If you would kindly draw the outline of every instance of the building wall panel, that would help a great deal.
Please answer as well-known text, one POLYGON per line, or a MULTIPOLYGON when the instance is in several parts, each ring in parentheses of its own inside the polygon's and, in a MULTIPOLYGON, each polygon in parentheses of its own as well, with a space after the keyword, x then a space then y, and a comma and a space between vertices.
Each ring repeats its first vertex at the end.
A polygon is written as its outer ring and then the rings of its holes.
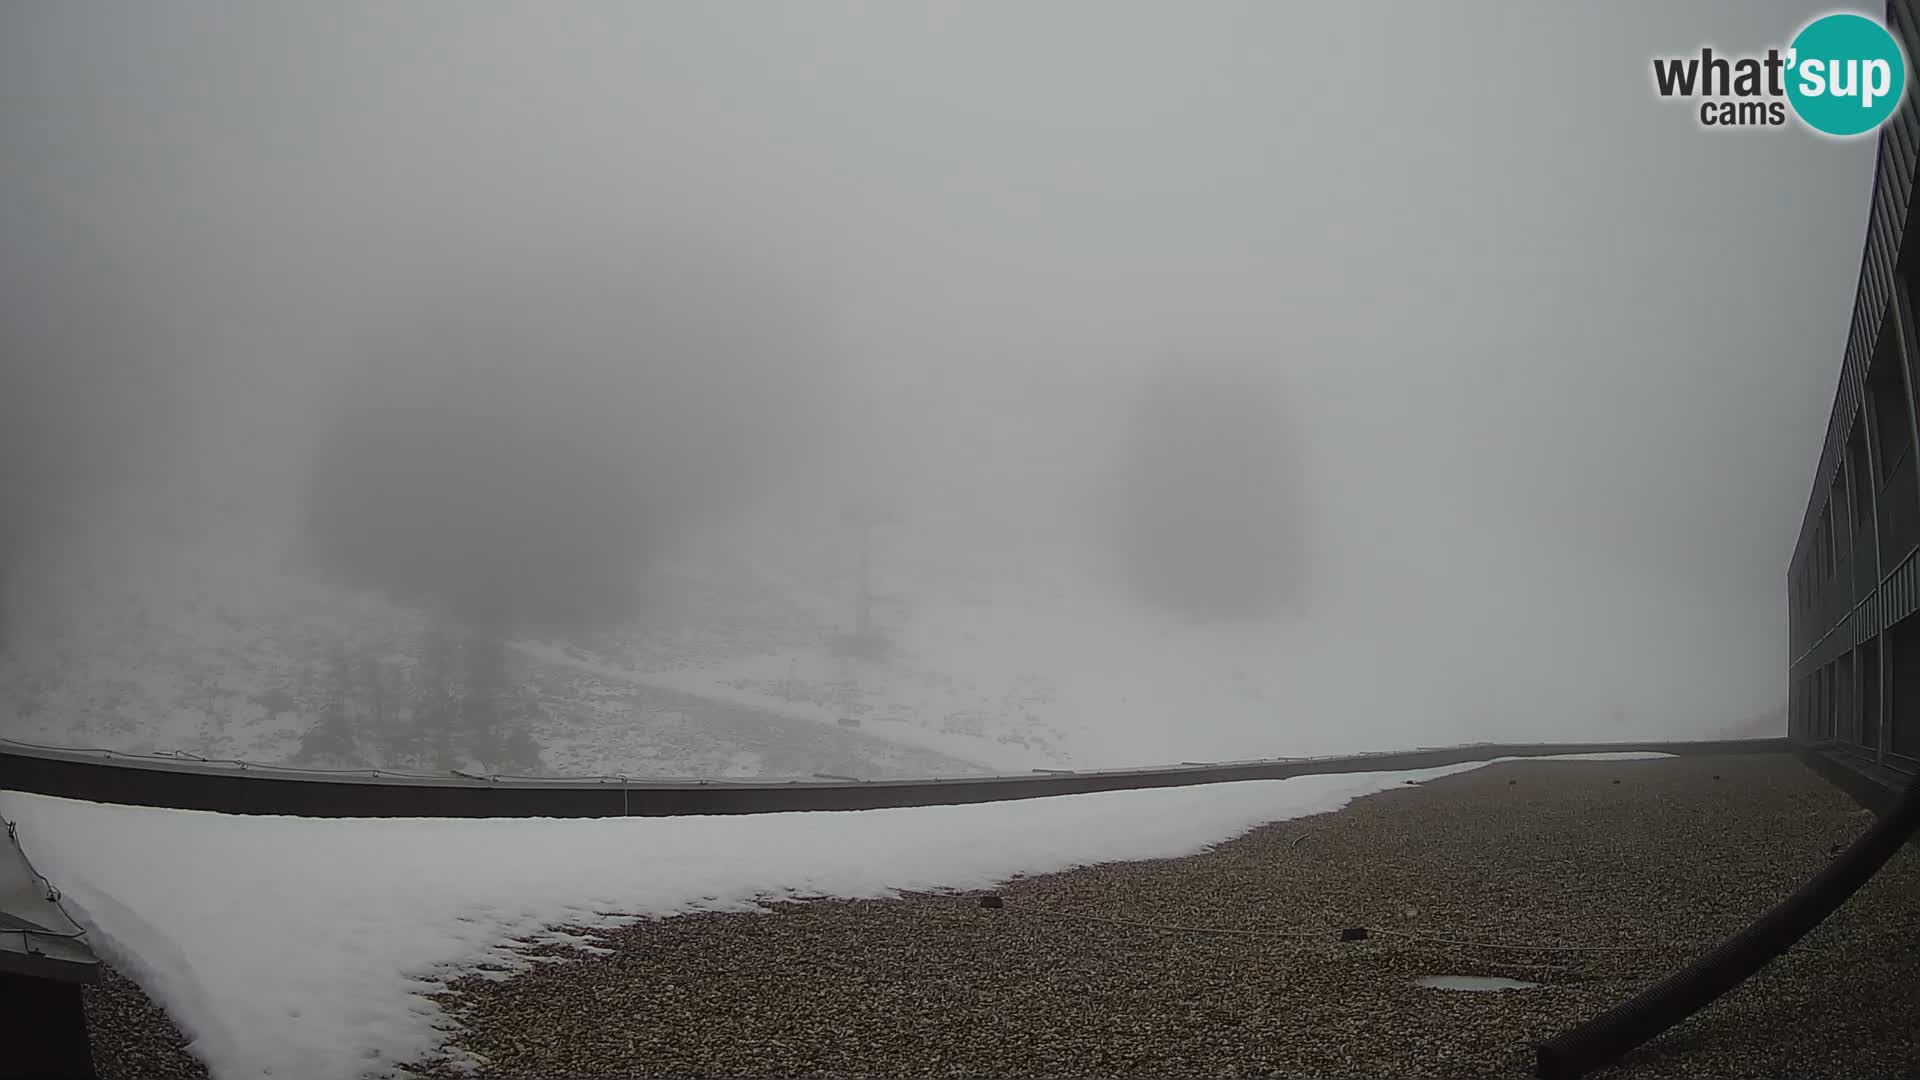
MULTIPOLYGON (((1914 446, 1880 486, 1878 461, 1867 469, 1855 456, 1881 452, 1877 438, 1852 439, 1856 424, 1868 426, 1869 372, 1877 360, 1899 374, 1901 415, 1871 419, 1913 425, 1913 374, 1920 366, 1902 295, 1911 295, 1907 269, 1920 267, 1907 232, 1920 158, 1920 115, 1909 99, 1881 131, 1855 296, 1826 432, 1786 579, 1790 651, 1787 675, 1790 733, 1802 741, 1836 740, 1853 751, 1898 768, 1920 771, 1920 554, 1920 446, 1914 446)), ((1913 43, 1920 40, 1920 0, 1895 0, 1886 7, 1889 24, 1915 58, 1913 43)))

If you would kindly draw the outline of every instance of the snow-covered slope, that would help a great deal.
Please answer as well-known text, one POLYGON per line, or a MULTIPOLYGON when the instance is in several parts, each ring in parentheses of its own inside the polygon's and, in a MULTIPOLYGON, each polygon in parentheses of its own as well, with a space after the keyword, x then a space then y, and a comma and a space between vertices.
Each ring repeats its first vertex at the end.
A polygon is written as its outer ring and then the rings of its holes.
MULTIPOLYGON (((508 651, 507 672, 538 759, 461 764, 499 772, 751 778, 824 774, 876 778, 1250 759, 1502 739, 1672 736, 1681 709, 1624 716, 1606 688, 1631 674, 1626 645, 1604 655, 1528 629, 1553 626, 1551 567, 1528 568, 1504 551, 1498 573, 1461 563, 1465 580, 1524 583, 1478 609, 1426 610, 1478 594, 1463 586, 1421 594, 1417 566, 1388 566, 1409 584, 1397 592, 1338 578, 1334 559, 1304 615, 1216 625, 1186 622, 1143 608, 1097 559, 1069 509, 1010 504, 994 515, 922 506, 876 528, 871 559, 875 625, 889 646, 877 656, 840 655, 835 641, 853 627, 858 541, 840 515, 797 499, 715 527, 658 578, 646 619, 613 632, 562 640, 519 639, 508 651), (1459 640, 1435 634, 1452 619, 1459 640)), ((265 527, 256 532, 109 535, 68 547, 28 578, 14 601, 11 651, 0 659, 0 735, 29 741, 283 762, 314 753, 309 737, 333 709, 344 709, 359 732, 322 763, 408 769, 419 763, 378 734, 417 696, 434 626, 423 613, 304 577, 284 561, 285 534, 265 527)), ((1637 611, 1623 598, 1613 610, 1591 603, 1580 612, 1588 639, 1631 642, 1637 611)))
MULTIPOLYGON (((44 564, 17 598, 11 647, 0 663, 0 736, 33 742, 276 762, 297 760, 307 736, 336 703, 346 700, 360 729, 351 750, 319 763, 334 766, 419 767, 383 753, 368 705, 378 683, 392 724, 403 714, 410 687, 417 687, 434 624, 424 614, 364 593, 315 582, 274 562, 271 543, 234 543, 224 551, 149 542, 106 541, 44 564)), ((696 679, 648 684, 590 650, 528 643, 510 653, 507 679, 518 689, 541 762, 527 773, 740 778, 829 774, 874 778, 979 773, 987 768, 971 758, 901 743, 837 722, 837 717, 772 708, 696 679)), ((689 619, 668 632, 640 628, 623 637, 657 668, 690 654, 721 660, 794 640, 796 628, 770 616, 721 632, 711 620, 689 619)))
MULTIPOLYGON (((834 640, 851 624, 851 581, 830 536, 813 564, 791 549, 786 566, 729 555, 688 560, 662 588, 651 621, 588 639, 516 642, 510 676, 537 704, 532 721, 546 772, 689 776, 926 775, 1295 754, 1347 748, 1350 740, 1315 738, 1297 722, 1304 637, 1283 624, 1210 630, 1154 620, 1053 566, 1008 566, 990 546, 881 544, 876 621, 892 647, 879 659, 836 655, 834 640)), ((418 672, 429 619, 372 595, 315 583, 275 563, 265 542, 222 550, 106 543, 40 576, 16 623, 15 648, 0 663, 0 694, 8 719, 0 734, 31 741, 279 762, 292 759, 338 690, 343 658, 355 680, 376 669, 391 688, 418 672)), ((404 766, 372 751, 337 764, 404 766)))

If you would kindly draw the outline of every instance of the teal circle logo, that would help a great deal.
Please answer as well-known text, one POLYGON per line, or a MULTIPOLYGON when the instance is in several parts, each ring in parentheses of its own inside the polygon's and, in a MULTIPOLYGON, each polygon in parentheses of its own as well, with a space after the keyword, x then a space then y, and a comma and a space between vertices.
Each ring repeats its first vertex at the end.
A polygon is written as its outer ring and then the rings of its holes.
POLYGON ((1874 20, 1856 13, 1834 13, 1812 21, 1789 44, 1787 96, 1794 110, 1807 125, 1824 134, 1841 137, 1855 136, 1873 131, 1885 122, 1902 100, 1906 78, 1906 59, 1898 42, 1886 28, 1874 20))

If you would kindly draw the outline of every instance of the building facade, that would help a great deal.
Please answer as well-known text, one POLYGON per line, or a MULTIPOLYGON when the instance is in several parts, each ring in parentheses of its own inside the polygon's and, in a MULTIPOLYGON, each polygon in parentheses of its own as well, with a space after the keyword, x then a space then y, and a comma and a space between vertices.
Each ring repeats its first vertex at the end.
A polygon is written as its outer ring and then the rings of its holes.
MULTIPOLYGON (((1920 124, 1909 83, 1908 99, 1878 134, 1878 159, 1858 289, 1840 379, 1812 492, 1787 576, 1790 635, 1789 735, 1875 768, 1920 773, 1920 543, 1920 421, 1916 420, 1916 377, 1920 372, 1920 229, 1907 229, 1920 151, 1920 124)), ((1910 58, 1920 37, 1915 0, 1896 0, 1888 6, 1888 26, 1906 43, 1910 58)))

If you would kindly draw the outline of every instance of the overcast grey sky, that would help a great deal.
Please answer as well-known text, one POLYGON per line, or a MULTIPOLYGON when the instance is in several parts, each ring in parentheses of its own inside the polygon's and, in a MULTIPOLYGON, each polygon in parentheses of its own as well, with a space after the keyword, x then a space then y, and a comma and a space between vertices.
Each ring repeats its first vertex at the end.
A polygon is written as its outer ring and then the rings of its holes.
MULTIPOLYGON (((1317 488, 1320 544, 1405 600, 1404 620, 1436 635, 1480 587, 1510 592, 1567 634, 1609 603, 1608 635, 1639 625, 1714 688, 1687 699, 1739 710, 1779 699, 1785 656, 1783 577, 1845 345, 1872 172, 1872 141, 1829 142, 1799 131, 1711 135, 1649 89, 1651 55, 1779 44, 1817 8, 1789 3, 1428 4, 1170 3, 62 3, 0 9, 0 271, 11 293, 76 322, 88 356, 137 351, 126 414, 76 413, 65 442, 140 443, 139 465, 174 477, 249 476, 266 490, 296 453, 346 327, 446 271, 546 250, 646 247, 662 234, 704 236, 792 283, 815 303, 851 371, 843 433, 905 474, 1073 487, 1074 434, 1102 429, 1142 369, 1190 352, 1259 357, 1299 401, 1317 488), (1645 582, 1645 599, 1620 608, 1612 581, 1645 582)), ((8 377, 44 358, 14 349, 8 377)), ((1511 625, 1479 644, 1507 649, 1511 625)))

